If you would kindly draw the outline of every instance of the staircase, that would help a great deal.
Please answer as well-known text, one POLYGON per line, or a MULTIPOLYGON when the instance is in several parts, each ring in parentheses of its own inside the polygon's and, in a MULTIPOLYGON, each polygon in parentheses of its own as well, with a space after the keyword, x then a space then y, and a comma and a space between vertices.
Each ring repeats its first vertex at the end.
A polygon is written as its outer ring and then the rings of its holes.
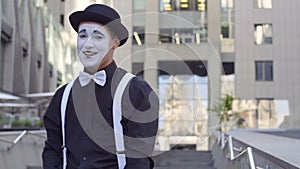
POLYGON ((178 150, 174 149, 176 150, 171 150, 167 152, 161 153, 159 153, 159 155, 152 157, 154 161, 155 165, 154 169, 215 169, 213 166, 213 161, 212 156, 210 151, 206 151, 186 150, 178 150))

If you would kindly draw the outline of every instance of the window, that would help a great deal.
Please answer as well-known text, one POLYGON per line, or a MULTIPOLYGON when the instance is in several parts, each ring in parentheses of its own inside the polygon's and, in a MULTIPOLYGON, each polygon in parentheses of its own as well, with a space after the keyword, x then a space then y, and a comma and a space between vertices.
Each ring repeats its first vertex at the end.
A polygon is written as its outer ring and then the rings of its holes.
POLYGON ((29 46, 28 48, 28 42, 26 40, 22 39, 21 41, 22 53, 23 58, 26 58, 28 55, 28 50, 29 46))
POLYGON ((159 40, 160 43, 172 43, 172 38, 173 40, 172 35, 172 29, 160 29, 159 40))
POLYGON ((201 27, 197 29, 196 29, 194 33, 195 33, 195 38, 196 38, 195 42, 198 44, 200 44, 200 42, 207 42, 207 35, 208 37, 207 32, 207 26, 203 27, 201 27))
POLYGON ((42 67, 42 57, 40 53, 37 55, 37 67, 40 68, 42 67))
POLYGON ((132 39, 133 37, 132 43, 135 44, 140 45, 144 44, 145 36, 145 28, 143 27, 133 27, 133 34, 132 39))
POLYGON ((272 7, 272 0, 254 0, 255 4, 255 7, 258 8, 271 9, 272 7))
POLYGON ((255 64, 256 77, 256 81, 273 81, 273 61, 256 61, 255 64))
POLYGON ((5 42, 6 43, 10 42, 13 35, 13 29, 6 21, 2 20, 1 25, 1 42, 5 42))
POLYGON ((272 35, 273 37, 272 28, 272 24, 255 24, 254 27, 255 28, 254 33, 255 44, 259 45, 266 44, 272 44, 272 35))
POLYGON ((9 1, 3 0, 1 0, 1 2, 2 14, 7 17, 8 17, 8 13, 9 9, 8 6, 9 1))
POLYGON ((174 0, 161 0, 160 3, 160 10, 163 11, 171 11, 173 10, 172 6, 173 7, 172 3, 173 5, 172 1, 174 0))
POLYGON ((234 32, 234 1, 232 0, 221 0, 221 33, 223 38, 233 38, 234 32))
POLYGON ((160 43, 174 43, 178 44, 183 43, 193 43, 200 44, 200 42, 206 42, 207 40, 207 29, 206 27, 202 27, 202 28, 195 29, 191 28, 168 28, 160 29, 159 42, 160 43))
POLYGON ((190 135, 195 135, 203 130, 202 126, 204 125, 207 120, 208 90, 208 76, 203 77, 196 75, 186 75, 188 74, 181 75, 161 74, 158 79, 159 93, 160 112, 159 119, 159 135, 165 136, 165 134, 169 134, 179 136, 186 136, 187 132, 190 135), (198 132, 194 130, 190 130, 193 125, 198 128, 198 132))
POLYGON ((62 73, 59 71, 57 71, 57 87, 59 87, 62 83, 62 73))
POLYGON ((195 5, 195 10, 202 11, 206 11, 207 7, 206 2, 206 0, 197 0, 196 4, 195 2, 196 7, 195 5))
POLYGON ((60 24, 64 26, 64 15, 62 15, 64 14, 60 15, 60 24))
POLYGON ((194 36, 193 29, 187 28, 184 28, 180 29, 174 29, 175 33, 174 31, 175 37, 175 41, 177 44, 176 39, 177 37, 177 39, 179 38, 181 43, 194 43, 194 36))
POLYGON ((193 1, 189 0, 176 0, 175 3, 175 10, 180 11, 189 10, 193 10, 193 7, 191 3, 193 1))
POLYGON ((146 0, 134 0, 133 3, 133 7, 134 11, 145 11, 146 4, 146 0))
POLYGON ((235 80, 234 63, 232 62, 223 62, 222 65, 221 86, 221 95, 225 97, 226 95, 235 96, 234 90, 235 88, 235 80))
POLYGON ((276 124, 277 118, 277 113, 275 109, 274 100, 274 98, 256 98, 256 104, 257 108, 255 112, 256 129, 257 128, 272 128, 276 127, 273 125, 276 124))
POLYGON ((7 45, 7 43, 3 42, 1 38, 0 49, 0 61, 1 59, 0 66, 0 86, 2 89, 3 85, 2 87, 3 83, 4 67, 5 64, 3 63, 5 55, 6 52, 5 52, 7 45))
POLYGON ((199 11, 206 11, 207 7, 206 6, 206 0, 160 0, 160 10, 163 11, 192 11, 190 10, 199 11))
POLYGON ((48 63, 49 69, 49 77, 52 78, 53 76, 53 69, 54 69, 52 64, 50 63, 48 63))

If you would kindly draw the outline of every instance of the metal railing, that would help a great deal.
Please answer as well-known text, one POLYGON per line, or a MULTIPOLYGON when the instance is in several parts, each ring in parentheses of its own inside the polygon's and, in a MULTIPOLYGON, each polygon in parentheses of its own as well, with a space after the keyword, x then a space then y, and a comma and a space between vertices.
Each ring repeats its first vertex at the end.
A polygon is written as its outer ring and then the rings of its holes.
POLYGON ((249 165, 250 169, 262 169, 262 168, 255 165, 255 162, 252 150, 251 146, 250 148, 249 146, 244 149, 242 147, 238 148, 233 146, 233 141, 232 136, 224 136, 226 135, 222 132, 218 131, 217 134, 217 142, 221 149, 224 150, 225 150, 226 146, 228 146, 228 153, 225 157, 227 158, 234 164, 241 159, 247 157, 249 161, 249 165), (234 151, 235 152, 239 152, 239 154, 235 155, 234 151))
POLYGON ((44 139, 46 138, 45 134, 46 132, 42 130, 40 131, 33 131, 23 130, 20 132, 21 131, 15 132, 2 132, 0 135, 0 142, 6 143, 11 145, 7 148, 9 149, 16 145, 17 144, 23 139, 25 135, 30 135, 38 137, 44 139), (2 138, 2 137, 6 136, 10 136, 11 137, 15 135, 17 135, 18 136, 11 140, 10 140, 2 138))

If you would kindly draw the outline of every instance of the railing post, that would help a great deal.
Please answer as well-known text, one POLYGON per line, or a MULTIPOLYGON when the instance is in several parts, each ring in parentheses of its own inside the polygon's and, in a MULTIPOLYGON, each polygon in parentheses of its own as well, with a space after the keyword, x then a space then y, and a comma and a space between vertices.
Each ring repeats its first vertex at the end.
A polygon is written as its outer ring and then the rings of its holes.
POLYGON ((220 144, 221 138, 221 132, 219 131, 217 131, 217 143, 220 144))
POLYGON ((250 166, 251 169, 256 169, 253 156, 252 149, 251 147, 247 147, 247 152, 249 160, 250 166))
POLYGON ((223 131, 221 134, 221 149, 224 149, 225 145, 225 137, 223 131))
POLYGON ((233 160, 234 158, 233 147, 232 140, 232 136, 229 135, 228 138, 228 147, 230 155, 230 160, 233 160))
POLYGON ((233 147, 233 140, 231 135, 228 135, 226 140, 225 138, 225 134, 223 132, 219 132, 218 135, 217 140, 218 138, 218 143, 221 142, 220 148, 223 149, 223 152, 226 145, 228 142, 228 147, 229 155, 230 156, 226 155, 227 159, 229 157, 232 162, 233 168, 235 163, 238 160, 240 166, 240 158, 244 158, 242 156, 246 157, 245 156, 246 152, 249 160, 249 165, 250 169, 257 169, 258 167, 257 168, 254 161, 253 152, 252 154, 252 149, 251 147, 247 147, 247 148, 241 151, 241 149, 241 148, 238 149, 233 147), (234 156, 234 149, 237 151, 240 151, 240 153, 238 155, 234 156))

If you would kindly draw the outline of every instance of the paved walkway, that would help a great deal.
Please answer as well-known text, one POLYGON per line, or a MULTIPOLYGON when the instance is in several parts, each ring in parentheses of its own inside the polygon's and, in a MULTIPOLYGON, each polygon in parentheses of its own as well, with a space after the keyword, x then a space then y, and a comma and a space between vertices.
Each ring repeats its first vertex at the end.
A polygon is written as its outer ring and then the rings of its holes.
POLYGON ((264 152, 270 155, 280 159, 299 168, 300 168, 300 139, 291 138, 282 136, 278 136, 251 131, 249 131, 245 132, 245 130, 241 131, 237 130, 232 131, 228 132, 228 134, 233 136, 235 139, 245 143, 254 148, 264 152))

